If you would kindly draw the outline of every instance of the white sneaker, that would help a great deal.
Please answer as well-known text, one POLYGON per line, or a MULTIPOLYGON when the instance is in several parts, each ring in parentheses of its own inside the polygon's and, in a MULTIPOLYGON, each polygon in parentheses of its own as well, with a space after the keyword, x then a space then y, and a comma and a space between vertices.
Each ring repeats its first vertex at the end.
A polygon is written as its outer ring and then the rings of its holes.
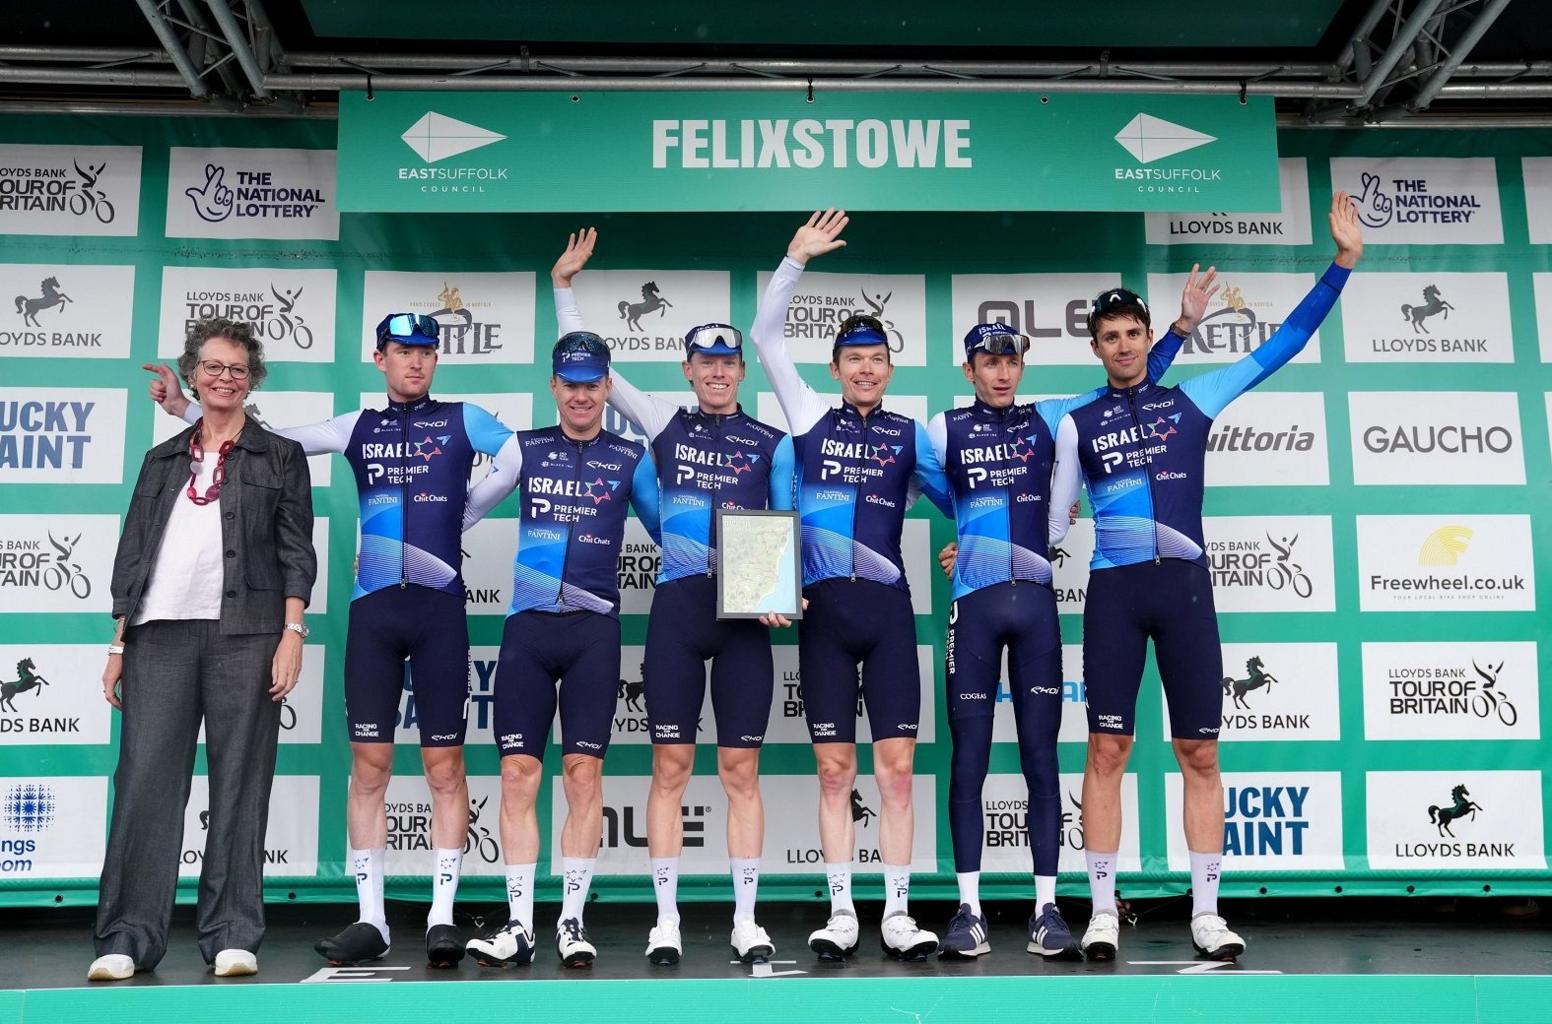
POLYGON ((589 942, 584 925, 576 918, 568 918, 559 922, 557 928, 557 951, 564 966, 576 968, 591 967, 597 953, 596 947, 589 942))
POLYGON ((89 981, 115 981, 131 978, 136 970, 134 962, 130 956, 122 954, 108 954, 96 958, 90 965, 87 976, 89 981))
POLYGON ((858 946, 860 926, 853 910, 839 910, 832 913, 825 927, 811 933, 808 942, 810 949, 818 955, 821 960, 831 961, 841 959, 854 953, 858 946))
POLYGON ((238 977, 255 975, 258 970, 256 955, 250 951, 238 949, 228 949, 218 952, 214 962, 214 974, 218 977, 238 977))
POLYGON ((1225 961, 1234 959, 1245 950, 1245 940, 1229 929, 1221 916, 1214 914, 1202 914, 1191 919, 1190 928, 1193 945, 1197 952, 1213 960, 1225 961))
POLYGON ((774 946, 766 930, 756 924, 753 919, 736 919, 731 934, 730 943, 736 956, 743 962, 750 963, 759 958, 769 959, 774 954, 774 946))
POLYGON ((883 918, 881 929, 881 945, 884 952, 893 957, 908 961, 924 960, 938 948, 938 937, 935 933, 919 928, 913 918, 903 911, 898 911, 883 918))
POLYGON ((1083 955, 1090 961, 1113 961, 1117 954, 1119 935, 1119 920, 1116 914, 1109 912, 1101 912, 1091 917, 1080 944, 1083 955))
POLYGON ((466 943, 466 950, 481 967, 506 968, 531 964, 534 955, 535 938, 531 929, 520 921, 510 920, 506 925, 486 936, 472 939, 466 943))
POLYGON ((679 964, 682 951, 681 937, 678 919, 661 921, 650 930, 646 955, 651 963, 658 966, 670 966, 679 964))

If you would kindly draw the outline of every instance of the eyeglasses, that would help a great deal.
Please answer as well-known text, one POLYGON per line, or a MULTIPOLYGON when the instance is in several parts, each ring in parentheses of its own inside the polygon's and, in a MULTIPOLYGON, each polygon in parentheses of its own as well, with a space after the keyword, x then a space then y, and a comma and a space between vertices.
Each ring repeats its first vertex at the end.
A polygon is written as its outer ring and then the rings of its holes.
POLYGON ((377 328, 377 340, 380 346, 392 340, 400 340, 415 337, 434 339, 439 337, 439 323, 433 317, 419 314, 398 314, 387 317, 377 328))
POLYGON ((226 364, 212 360, 199 362, 200 369, 212 379, 217 379, 227 372, 234 381, 244 381, 250 376, 250 370, 247 365, 239 364, 226 364))
POLYGON ((971 343, 970 352, 982 351, 993 355, 1026 354, 1030 346, 1029 337, 1009 332, 988 332, 971 343))
POLYGON ((740 330, 725 324, 710 323, 692 327, 685 337, 687 349, 692 351, 697 348, 706 349, 720 347, 741 351, 742 337, 740 330))
POLYGON ((856 315, 846 319, 839 325, 835 341, 836 345, 870 343, 887 344, 888 338, 881 320, 869 315, 856 315))

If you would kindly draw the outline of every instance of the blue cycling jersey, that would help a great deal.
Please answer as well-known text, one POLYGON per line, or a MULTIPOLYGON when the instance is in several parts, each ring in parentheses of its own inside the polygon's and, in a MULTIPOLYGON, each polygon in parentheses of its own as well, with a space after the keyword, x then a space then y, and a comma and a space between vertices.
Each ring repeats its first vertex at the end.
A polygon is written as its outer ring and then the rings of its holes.
POLYGON ((1212 421, 1234 399, 1258 384, 1300 352, 1333 306, 1350 272, 1334 263, 1267 342, 1237 362, 1172 387, 1160 387, 1149 380, 1129 388, 1106 387, 1103 397, 1063 417, 1057 433, 1057 461, 1051 502, 1064 508, 1076 497, 1081 480, 1087 484, 1094 512, 1096 539, 1091 568, 1100 569, 1165 558, 1184 559, 1207 567, 1202 523, 1203 475, 1208 434, 1212 421))
POLYGON ((878 407, 865 417, 850 403, 835 405, 808 386, 798 374, 782 338, 782 324, 803 268, 790 259, 782 260, 762 300, 753 334, 760 358, 792 430, 798 508, 802 525, 802 553, 805 586, 836 577, 872 580, 908 591, 900 548, 905 511, 923 493, 949 515, 948 482, 922 425, 913 419, 878 407))
MULTIPOLYGON (((1053 571, 1048 560, 1048 534, 1059 522, 1060 532, 1065 532, 1069 502, 1059 505, 1049 500, 1056 430, 1064 415, 1100 399, 1108 390, 1102 387, 1080 395, 997 409, 977 399, 972 405, 936 415, 926 430, 950 483, 958 546, 953 583, 954 600, 977 590, 1011 581, 1030 581, 1050 585, 1053 571)), ((1172 327, 1151 349, 1148 358, 1149 379, 1158 379, 1168 369, 1184 340, 1172 327)))
POLYGON ((604 430, 588 441, 572 440, 557 426, 516 432, 497 454, 490 474, 470 491, 463 525, 468 528, 515 489, 521 490, 513 589, 508 615, 530 610, 556 613, 582 610, 617 616, 619 603, 617 567, 629 504, 657 540, 657 486, 651 459, 641 445, 604 430))
MULTIPOLYGON (((428 396, 409 403, 388 402, 385 408, 359 410, 311 425, 271 429, 300 443, 308 455, 342 453, 352 468, 358 489, 361 541, 353 600, 390 586, 413 584, 465 597, 461 576, 461 533, 470 468, 477 453, 496 455, 513 433, 482 407, 460 402, 440 402, 428 396)), ((183 417, 192 423, 202 414, 199 405, 190 404, 183 417)))
MULTIPOLYGON (((675 404, 639 391, 613 369, 609 402, 647 437, 657 469, 662 556, 658 584, 717 571, 715 509, 792 509, 793 442, 781 431, 747 415, 740 406, 736 412, 722 415, 684 409, 675 404)), ((554 295, 561 334, 585 330, 571 288, 556 288, 554 295)))

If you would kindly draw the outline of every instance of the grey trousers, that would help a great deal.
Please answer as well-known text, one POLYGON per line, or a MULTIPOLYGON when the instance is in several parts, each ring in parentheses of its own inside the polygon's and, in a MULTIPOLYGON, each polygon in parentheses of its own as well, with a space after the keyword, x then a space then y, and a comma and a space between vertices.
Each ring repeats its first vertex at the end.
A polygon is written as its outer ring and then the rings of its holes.
POLYGON ((199 947, 208 964, 223 948, 258 950, 264 931, 262 861, 270 792, 275 769, 280 705, 270 698, 271 664, 279 633, 221 636, 216 620, 156 620, 131 629, 127 635, 121 688, 123 705, 119 760, 114 779, 114 803, 94 936, 97 955, 128 954, 140 969, 152 969, 163 957, 175 898, 184 822, 201 719, 205 722, 209 793, 209 821, 196 910, 199 947))

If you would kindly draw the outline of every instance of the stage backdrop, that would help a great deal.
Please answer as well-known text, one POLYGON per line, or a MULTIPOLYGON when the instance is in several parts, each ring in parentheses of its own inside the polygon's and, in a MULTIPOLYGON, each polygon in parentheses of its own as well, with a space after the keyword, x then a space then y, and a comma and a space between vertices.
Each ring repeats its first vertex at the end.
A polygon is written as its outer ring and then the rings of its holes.
MULTIPOLYGON (((1192 261, 1216 263, 1227 287, 1169 374, 1174 382, 1237 358, 1268 337, 1330 259, 1323 214, 1333 187, 1363 196, 1368 255, 1337 308, 1299 359, 1223 415, 1210 436, 1206 527, 1224 643, 1223 762, 1228 825, 1226 890, 1234 894, 1544 892, 1549 719, 1538 699, 1552 586, 1548 416, 1552 400, 1552 140, 1545 132, 1290 132, 1280 134, 1281 214, 866 212, 851 223, 846 250, 815 262, 789 315, 789 342, 809 379, 824 390, 830 326, 849 312, 875 312, 890 326, 897 369, 887 405, 919 417, 966 400, 958 337, 975 321, 1004 319, 1035 338, 1024 398, 1085 391, 1103 380, 1082 331, 1083 301, 1115 283, 1143 291, 1166 321, 1192 261)), ((266 342, 271 376, 250 412, 272 426, 307 422, 381 401, 369 329, 385 310, 437 311, 452 328, 435 384, 439 397, 481 402, 515 429, 554 422, 543 356, 556 330, 546 271, 572 228, 599 226, 598 257, 576 285, 589 326, 612 339, 621 370, 644 389, 686 399, 677 336, 695 321, 751 322, 761 287, 805 213, 339 213, 333 123, 4 117, 0 122, 0 905, 93 903, 103 854, 118 723, 100 695, 112 554, 143 451, 178 427, 146 401, 143 362, 174 357, 189 319, 218 314, 252 321, 266 342)), ((342 865, 347 765, 340 673, 357 528, 355 487, 342 463, 312 459, 320 567, 303 680, 286 704, 267 850, 270 899, 353 899, 342 865)), ((634 521, 620 575, 625 650, 608 776, 599 898, 649 901, 644 814, 650 764, 638 669, 658 555, 634 521)), ((466 537, 465 560, 473 651, 469 674, 471 811, 464 895, 499 900, 498 761, 491 739, 492 683, 515 539, 511 500, 466 537)), ((945 810, 949 746, 940 682, 948 588, 932 563, 951 526, 923 504, 905 526, 923 683, 915 846, 918 893, 947 895, 953 878, 945 810)), ((818 895, 817 790, 801 717, 796 647, 778 635, 776 700, 764 756, 766 897, 810 900, 818 895)), ((1187 885, 1178 782, 1153 669, 1138 703, 1138 747, 1126 780, 1123 894, 1181 893, 1187 885)), ((1093 527, 1081 520, 1056 554, 1066 673, 1061 741, 1064 891, 1082 891, 1080 788, 1085 738, 1080 629, 1093 527)), ((1024 795, 1008 707, 1001 702, 985 804, 988 887, 999 896, 1028 893, 1024 795)), ((405 692, 389 809, 391 893, 423 898, 429 858, 427 791, 420 777, 414 705, 405 692)), ((685 898, 725 898, 724 807, 711 748, 702 748, 685 802, 685 898)), ((854 801, 861 870, 877 870, 878 799, 866 746, 854 801)), ((206 791, 202 753, 186 815, 183 871, 190 885, 200 866, 206 791)), ((556 860, 558 752, 552 747, 542 804, 544 877, 556 860)), ((745 407, 784 427, 760 367, 750 364, 745 407)))

